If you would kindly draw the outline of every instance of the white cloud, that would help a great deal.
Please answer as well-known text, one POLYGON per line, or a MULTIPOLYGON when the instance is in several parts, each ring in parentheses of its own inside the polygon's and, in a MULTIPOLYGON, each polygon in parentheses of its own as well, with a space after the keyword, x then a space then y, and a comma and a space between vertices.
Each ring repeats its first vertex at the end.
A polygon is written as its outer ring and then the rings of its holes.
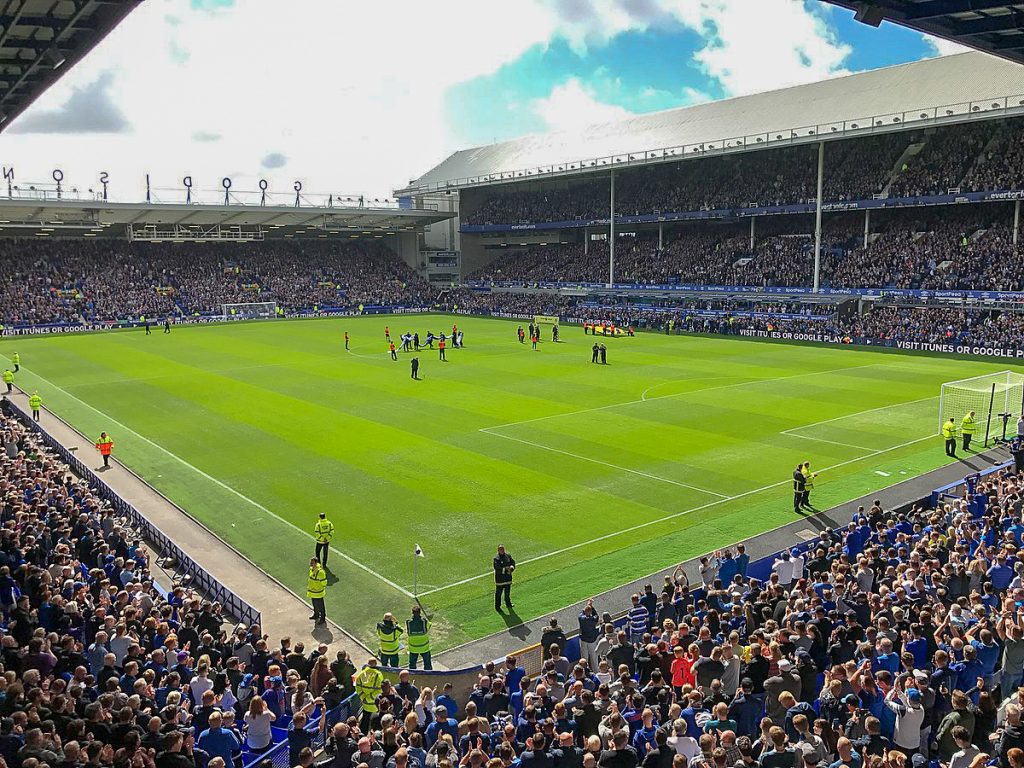
POLYGON ((952 55, 968 51, 973 49, 945 39, 923 34, 922 38, 927 45, 931 48, 935 56, 943 56, 952 55))
POLYGON ((108 70, 119 73, 108 92, 134 128, 127 136, 64 134, 60 141, 34 134, 3 133, 4 156, 24 182, 49 178, 52 168, 62 167, 69 182, 88 188, 103 169, 111 174, 111 193, 123 199, 141 199, 147 171, 155 186, 178 188, 183 175, 192 174, 197 188, 218 190, 221 177, 238 168, 246 172, 233 177, 235 190, 255 189, 269 147, 288 157, 286 169, 266 171, 271 190, 290 197, 293 180, 301 179, 307 192, 384 196, 458 149, 445 112, 445 95, 452 86, 493 72, 552 37, 552 16, 537 2, 523 2, 496 22, 496 5, 475 0, 450 0, 442 6, 386 0, 373 3, 319 2, 300 13, 281 13, 281 0, 250 0, 216 13, 193 10, 187 0, 152 0, 142 5, 16 122, 40 119, 67 102, 70 94, 108 70), (170 36, 188 43, 188 61, 175 61, 165 40, 170 36), (198 142, 192 138, 214 125, 222 141, 198 142), (445 59, 447 50, 458 50, 456 60, 445 59), (267 30, 274 30, 272 45, 268 45, 267 30))
POLYGON ((15 122, 10 129, 12 133, 37 134, 106 134, 123 133, 131 130, 131 125, 111 95, 115 77, 113 71, 104 71, 91 82, 72 88, 64 103, 49 109, 35 110, 15 122))
POLYGON ((849 73, 842 65, 851 52, 851 48, 837 40, 822 17, 804 1, 790 0, 675 0, 676 17, 685 25, 706 36, 707 44, 694 54, 694 59, 708 75, 718 81, 728 95, 743 95, 810 82, 849 73))
POLYGON ((694 61, 730 95, 741 95, 804 83, 848 73, 842 66, 852 49, 837 40, 817 7, 806 0, 592 0, 542 0, 555 18, 555 31, 579 51, 590 45, 602 43, 623 32, 645 30, 679 24, 702 35, 706 42, 694 55, 694 61))
POLYGON ((609 122, 631 116, 631 112, 623 107, 599 101, 591 90, 579 78, 573 77, 563 83, 555 86, 547 97, 534 100, 529 107, 553 130, 568 130, 581 129, 594 124, 609 122))
MULTIPOLYGON (((394 0, 363 3, 307 0, 303 14, 282 14, 280 0, 251 0, 213 12, 193 9, 188 0, 148 0, 14 124, 46 125, 71 96, 109 71, 118 73, 106 94, 133 129, 128 135, 65 133, 56 143, 51 136, 6 132, 2 137, 5 157, 16 165, 20 180, 46 179, 58 165, 78 187, 91 187, 100 171, 110 172, 112 193, 122 199, 140 199, 147 171, 157 187, 179 188, 182 176, 192 174, 198 189, 220 190, 220 177, 231 173, 235 190, 256 189, 256 180, 265 175, 272 190, 290 198, 293 180, 302 179, 305 191, 377 197, 419 175, 459 147, 446 112, 446 95, 453 86, 492 73, 534 47, 562 37, 580 51, 625 32, 682 25, 703 35, 706 42, 694 59, 727 94, 747 93, 841 74, 848 49, 837 42, 807 0, 516 0, 514 8, 497 0, 449 0, 441 5, 394 0), (288 158, 286 167, 266 170, 261 165, 270 147, 288 158), (445 60, 447 50, 458 50, 456 60, 445 60), (269 29, 274 30, 272 47, 266 44, 269 29)), ((575 127, 629 116, 624 108, 601 102, 584 82, 573 78, 558 85, 547 97, 524 104, 553 128, 575 127)), ((689 87, 683 94, 691 102, 707 100, 707 91, 689 87)))

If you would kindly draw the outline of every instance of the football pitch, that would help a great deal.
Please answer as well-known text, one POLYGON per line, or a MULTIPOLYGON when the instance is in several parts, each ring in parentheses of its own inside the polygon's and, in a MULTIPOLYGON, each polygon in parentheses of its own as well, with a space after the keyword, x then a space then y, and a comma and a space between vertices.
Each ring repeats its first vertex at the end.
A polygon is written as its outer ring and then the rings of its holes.
POLYGON ((819 475, 813 500, 825 509, 945 464, 937 417, 940 383, 1005 369, 1006 361, 980 362, 856 349, 775 344, 741 339, 650 334, 605 340, 609 365, 590 363, 591 336, 564 325, 561 343, 543 342, 536 352, 516 340, 517 321, 456 317, 466 343, 440 363, 436 349, 419 352, 422 381, 411 380, 408 352, 391 361, 383 330, 451 332, 452 315, 408 315, 256 322, 183 327, 146 337, 142 330, 2 340, 0 355, 21 354, 20 388, 39 391, 47 407, 90 436, 111 432, 117 458, 290 588, 303 596, 316 514, 323 509, 337 525, 327 602, 330 617, 375 649, 373 625, 387 609, 406 617, 414 588, 414 547, 424 549, 415 569, 420 599, 434 620, 434 651, 499 631, 512 620, 493 612, 491 559, 502 542, 518 561, 514 594, 518 619, 525 621, 657 570, 792 521, 790 475, 798 462, 809 459, 819 475), (351 351, 344 351, 343 331, 351 335, 351 351))

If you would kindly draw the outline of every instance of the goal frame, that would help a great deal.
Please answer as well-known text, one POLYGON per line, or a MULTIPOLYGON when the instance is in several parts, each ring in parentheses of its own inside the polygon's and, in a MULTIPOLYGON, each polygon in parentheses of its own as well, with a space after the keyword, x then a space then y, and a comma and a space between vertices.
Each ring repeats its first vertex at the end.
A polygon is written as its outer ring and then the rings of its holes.
POLYGON ((946 412, 947 392, 959 386, 963 389, 970 389, 965 384, 982 380, 992 383, 988 388, 975 390, 984 405, 984 411, 978 411, 979 416, 983 414, 985 418, 985 433, 982 445, 988 447, 990 440, 992 419, 1002 413, 1024 413, 1024 374, 1007 369, 1000 371, 942 383, 940 389, 938 423, 938 434, 942 433, 942 427, 948 417, 946 412), (1011 398, 1015 386, 1021 389, 1019 401, 1017 397, 1011 398), (1003 387, 1002 392, 997 392, 997 388, 1001 383, 1003 387), (1004 377, 1003 381, 999 382, 999 377, 1004 377))
POLYGON ((221 304, 221 314, 226 319, 249 319, 272 318, 277 317, 278 309, 277 303, 273 301, 267 301, 263 302, 255 302, 229 303, 221 304), (266 307, 267 311, 245 311, 241 312, 237 311, 233 312, 230 310, 238 308, 248 308, 261 307, 266 307))

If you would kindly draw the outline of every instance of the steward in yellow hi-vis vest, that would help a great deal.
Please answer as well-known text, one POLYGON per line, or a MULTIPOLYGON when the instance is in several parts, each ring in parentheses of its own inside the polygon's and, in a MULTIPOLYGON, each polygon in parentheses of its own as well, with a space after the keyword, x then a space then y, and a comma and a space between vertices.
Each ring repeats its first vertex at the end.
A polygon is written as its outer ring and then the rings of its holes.
POLYGON ((973 436, 976 431, 977 427, 974 411, 970 411, 963 417, 960 430, 961 430, 963 451, 968 451, 970 448, 970 444, 973 436))
POLYGON ((431 649, 429 634, 431 623, 422 613, 421 607, 415 604, 412 608, 412 617, 406 622, 407 642, 409 657, 408 669, 417 669, 418 658, 422 657, 425 670, 432 670, 431 649))
POLYGON ((945 452, 947 456, 955 458, 957 428, 952 416, 942 425, 942 436, 945 441, 945 452))
POLYGON ((37 392, 34 391, 29 398, 29 403, 32 414, 33 420, 37 422, 40 420, 40 411, 42 403, 42 399, 37 392))
POLYGON ((382 621, 376 625, 376 632, 379 640, 380 660, 383 665, 396 668, 400 665, 399 656, 400 644, 399 639, 403 631, 397 624, 392 613, 385 613, 382 621))
POLYGON ((319 518, 314 527, 314 537, 316 542, 315 555, 322 566, 326 569, 328 556, 332 539, 334 534, 334 527, 333 523, 326 519, 326 512, 319 512, 319 518))
POLYGON ((361 730, 365 733, 369 733, 371 717, 378 712, 377 698, 381 695, 384 677, 382 672, 377 668, 378 662, 376 658, 371 657, 364 668, 355 676, 355 687, 361 703, 362 713, 360 723, 361 730))
POLYGON ((313 613, 310 618, 318 624, 326 623, 325 606, 325 598, 327 582, 327 576, 325 570, 316 558, 311 558, 307 584, 307 597, 312 601, 313 613))

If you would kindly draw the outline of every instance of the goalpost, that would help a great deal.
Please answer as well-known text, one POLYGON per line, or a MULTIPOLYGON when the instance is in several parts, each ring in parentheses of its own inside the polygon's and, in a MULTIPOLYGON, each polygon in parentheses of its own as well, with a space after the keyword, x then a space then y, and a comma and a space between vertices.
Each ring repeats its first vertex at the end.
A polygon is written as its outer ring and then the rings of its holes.
POLYGON ((939 432, 948 419, 953 418, 958 428, 964 415, 974 410, 977 424, 977 438, 983 438, 985 447, 1003 437, 1003 414, 1019 415, 1024 412, 1024 374, 1007 370, 945 383, 941 385, 939 416, 939 432))
MULTIPOLYGON (((536 327, 544 326, 548 326, 553 329, 558 328, 560 320, 558 316, 534 315, 533 322, 536 327)), ((537 336, 540 336, 539 332, 537 336)))
POLYGON ((249 303, 230 303, 221 305, 221 313, 227 319, 238 319, 271 318, 277 316, 277 306, 276 302, 253 302, 249 303))

